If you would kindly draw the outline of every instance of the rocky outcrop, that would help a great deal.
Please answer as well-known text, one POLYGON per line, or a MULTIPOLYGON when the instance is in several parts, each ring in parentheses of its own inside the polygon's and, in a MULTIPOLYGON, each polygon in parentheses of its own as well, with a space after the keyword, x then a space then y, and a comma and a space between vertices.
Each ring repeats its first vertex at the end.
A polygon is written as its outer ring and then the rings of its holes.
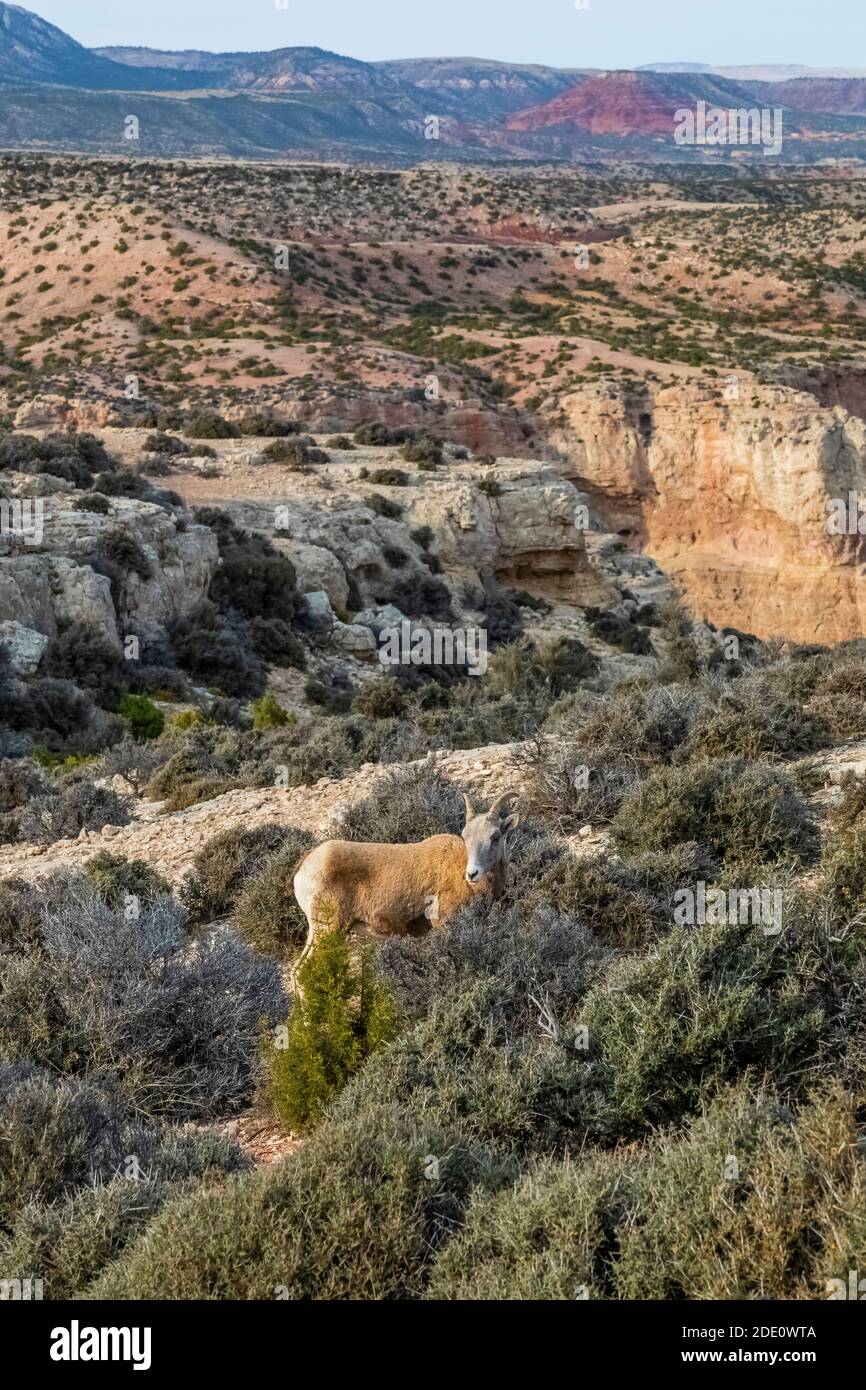
POLYGON ((828 504, 853 492, 866 499, 866 425, 841 407, 821 408, 812 397, 787 389, 760 386, 743 378, 726 391, 707 386, 679 385, 658 390, 654 395, 623 396, 613 388, 599 387, 570 395, 560 402, 565 422, 554 437, 563 457, 562 474, 585 488, 608 530, 618 531, 633 548, 644 548, 683 589, 693 612, 718 624, 750 629, 761 635, 831 643, 861 634, 866 616, 866 588, 862 575, 866 541, 860 536, 828 533, 828 504))
MULTIPOLYGON (((325 592, 334 608, 346 608, 351 593, 375 607, 393 583, 413 571, 429 576, 427 551, 436 558, 436 571, 454 585, 476 585, 488 573, 537 595, 582 603, 601 602, 609 590, 588 560, 582 523, 582 499, 575 487, 548 464, 499 459, 495 467, 450 462, 441 472, 411 474, 407 487, 387 487, 341 472, 338 489, 292 488, 283 501, 231 503, 226 508, 240 525, 269 534, 296 566, 299 586, 305 593, 325 592), (384 495, 401 510, 398 518, 379 515, 370 507, 372 494, 384 495), (404 567, 394 565, 394 552, 404 557, 404 567)), ((380 449, 377 461, 406 469, 399 459, 380 449)), ((331 475, 319 470, 316 478, 331 483, 331 475)))
MULTIPOLYGON (((210 529, 183 520, 153 503, 125 498, 111 499, 109 514, 73 510, 66 490, 43 497, 39 525, 22 534, 5 533, 0 540, 0 623, 11 622, 49 637, 65 624, 75 620, 94 625, 116 640, 118 618, 163 625, 188 613, 206 594, 218 562, 217 542, 210 529), (146 563, 144 574, 128 567, 113 596, 110 580, 87 562, 101 551, 111 533, 120 531, 138 545, 146 563)), ((32 485, 41 489, 41 478, 32 485)))
POLYGON ((61 430, 88 431, 100 428, 108 422, 114 413, 108 401, 87 400, 46 393, 33 397, 19 406, 14 417, 14 427, 19 430, 39 432, 61 430))

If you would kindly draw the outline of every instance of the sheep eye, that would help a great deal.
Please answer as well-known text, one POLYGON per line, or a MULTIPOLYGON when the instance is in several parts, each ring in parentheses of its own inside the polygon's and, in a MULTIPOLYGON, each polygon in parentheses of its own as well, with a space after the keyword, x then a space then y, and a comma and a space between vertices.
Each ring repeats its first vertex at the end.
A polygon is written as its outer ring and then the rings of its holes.
POLYGON ((501 839, 501 833, 498 829, 492 832, 491 839, 492 843, 496 843, 501 839))

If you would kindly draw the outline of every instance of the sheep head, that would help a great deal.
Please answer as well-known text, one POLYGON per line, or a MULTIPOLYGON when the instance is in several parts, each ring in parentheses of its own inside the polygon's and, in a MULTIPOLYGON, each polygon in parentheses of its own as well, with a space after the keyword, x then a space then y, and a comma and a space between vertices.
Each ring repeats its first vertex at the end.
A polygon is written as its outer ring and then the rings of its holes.
POLYGON ((468 795, 464 794, 466 821, 462 834, 467 856, 465 875, 466 882, 473 891, 490 890, 496 897, 503 891, 505 880, 505 834, 518 824, 518 816, 510 812, 510 804, 514 797, 514 793, 505 793, 496 799, 486 813, 476 812, 468 795))

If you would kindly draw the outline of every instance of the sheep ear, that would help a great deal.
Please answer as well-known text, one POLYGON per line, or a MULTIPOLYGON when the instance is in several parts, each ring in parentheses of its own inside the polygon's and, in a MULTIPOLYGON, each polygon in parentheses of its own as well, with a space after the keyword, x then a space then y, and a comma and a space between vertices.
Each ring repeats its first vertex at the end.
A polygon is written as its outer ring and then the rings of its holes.
POLYGON ((520 818, 519 814, 515 813, 508 816, 501 824, 502 831, 506 833, 511 830, 515 829, 520 824, 520 818))
POLYGON ((466 815, 466 824, 473 819, 476 813, 468 794, 464 793, 463 797, 466 815))

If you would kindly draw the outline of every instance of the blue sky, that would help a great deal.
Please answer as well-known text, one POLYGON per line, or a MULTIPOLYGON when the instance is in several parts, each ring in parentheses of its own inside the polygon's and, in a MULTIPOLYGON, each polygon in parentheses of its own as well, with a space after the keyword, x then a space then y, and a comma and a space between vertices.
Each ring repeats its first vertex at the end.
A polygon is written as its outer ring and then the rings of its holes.
POLYGON ((473 56, 565 66, 630 67, 657 61, 701 61, 718 65, 750 63, 802 63, 817 66, 866 66, 866 13, 863 0, 654 0, 590 0, 587 10, 578 9, 575 0, 285 0, 242 0, 145 0, 133 5, 114 0, 35 0, 32 9, 90 47, 122 42, 154 47, 252 50, 311 44, 365 59, 419 56, 473 56))

